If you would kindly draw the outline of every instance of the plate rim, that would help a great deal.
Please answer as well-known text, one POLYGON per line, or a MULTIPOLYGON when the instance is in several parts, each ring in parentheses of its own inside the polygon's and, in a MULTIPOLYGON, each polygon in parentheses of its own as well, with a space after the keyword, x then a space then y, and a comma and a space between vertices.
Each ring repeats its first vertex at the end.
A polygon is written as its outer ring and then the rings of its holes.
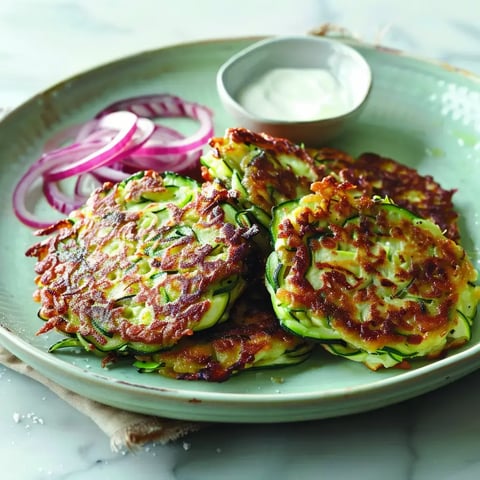
MULTIPOLYGON (((111 377, 100 375, 59 359, 33 345, 13 332, 0 319, 0 343, 10 350, 20 351, 26 355, 35 357, 42 366, 39 370, 45 375, 45 369, 52 368, 64 373, 68 370, 73 370, 75 376, 91 383, 103 385, 107 383, 123 390, 132 390, 159 394, 163 399, 170 398, 174 400, 188 400, 198 398, 213 405, 238 401, 245 405, 273 404, 284 406, 289 404, 316 403, 321 408, 322 400, 330 401, 339 398, 374 394, 381 390, 415 382, 419 378, 438 375, 443 378, 426 384, 412 395, 405 394, 404 399, 430 391, 431 383, 445 385, 446 378, 452 381, 473 371, 480 366, 480 341, 461 351, 398 375, 379 379, 372 382, 346 387, 333 388, 326 391, 316 390, 308 392, 295 392, 278 394, 272 393, 243 393, 176 389, 169 387, 160 387, 121 381, 111 377), (459 364, 463 367, 458 373, 454 370, 459 364)), ((237 43, 254 42, 267 36, 249 36, 244 37, 209 39, 174 44, 129 55, 97 66, 76 74, 31 97, 7 114, 0 122, 0 126, 10 118, 21 113, 22 109, 57 90, 70 81, 80 81, 84 78, 116 65, 126 64, 142 57, 155 55, 166 50, 174 50, 184 47, 200 47, 204 45, 220 45, 237 43)), ((455 67, 445 62, 416 56, 405 52, 355 40, 350 38, 341 38, 341 40, 358 47, 388 55, 394 55, 437 68, 473 81, 480 87, 480 76, 466 70, 455 67)), ((386 405, 397 402, 393 400, 381 404, 386 405)), ((322 418, 317 415, 308 419, 322 418)), ((262 419, 256 418, 256 422, 262 419)))
MULTIPOLYGON (((248 399, 252 400, 259 398, 282 403, 286 400, 294 402, 318 399, 319 392, 284 393, 280 395, 275 393, 264 393, 260 394, 252 393, 215 392, 199 390, 185 390, 168 387, 160 387, 128 382, 90 371, 64 361, 34 346, 11 331, 7 326, 0 322, 0 337, 10 344, 15 346, 40 360, 43 364, 51 366, 60 370, 74 370, 76 376, 92 379, 96 382, 102 382, 107 381, 113 384, 122 385, 126 388, 141 389, 147 391, 175 394, 182 398, 186 398, 202 396, 223 397, 222 400, 248 399), (59 367, 61 365, 67 368, 59 367)), ((391 386, 402 381, 405 377, 408 381, 413 381, 419 376, 423 377, 425 372, 430 375, 437 370, 442 371, 454 367, 461 362, 469 361, 473 357, 478 356, 478 362, 480 367, 480 341, 465 349, 445 358, 438 359, 414 369, 403 371, 400 375, 376 380, 368 384, 361 384, 350 387, 339 387, 330 389, 327 396, 323 391, 321 397, 335 397, 345 394, 352 394, 374 389, 391 386)))

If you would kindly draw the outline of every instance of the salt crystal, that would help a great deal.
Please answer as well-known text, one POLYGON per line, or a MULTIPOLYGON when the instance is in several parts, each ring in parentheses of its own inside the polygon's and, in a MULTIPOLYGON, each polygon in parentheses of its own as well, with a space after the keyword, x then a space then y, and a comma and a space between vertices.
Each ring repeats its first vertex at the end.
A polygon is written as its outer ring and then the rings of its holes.
POLYGON ((33 419, 33 423, 36 423, 42 425, 44 424, 44 422, 43 418, 36 416, 34 416, 33 419))
POLYGON ((14 412, 13 415, 13 419, 15 423, 20 423, 21 419, 21 415, 17 412, 14 412))

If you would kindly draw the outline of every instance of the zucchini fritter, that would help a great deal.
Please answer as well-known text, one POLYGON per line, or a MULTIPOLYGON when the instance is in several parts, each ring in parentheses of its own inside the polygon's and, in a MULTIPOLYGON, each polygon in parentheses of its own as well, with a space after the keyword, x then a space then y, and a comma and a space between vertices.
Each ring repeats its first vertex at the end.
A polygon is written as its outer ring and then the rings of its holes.
POLYGON ((201 158, 203 177, 207 180, 218 179, 229 189, 233 189, 237 194, 243 207, 250 211, 264 227, 269 228, 271 217, 271 210, 274 206, 287 200, 293 199, 309 193, 311 183, 322 178, 325 173, 324 166, 314 162, 312 158, 305 150, 286 139, 272 137, 266 134, 258 134, 242 128, 229 128, 224 137, 213 138, 210 142, 210 151, 201 158))
POLYGON ((121 349, 144 353, 160 350, 175 344, 182 338, 227 319, 230 307, 244 289, 251 246, 250 237, 256 233, 257 228, 239 223, 242 219, 225 189, 214 183, 199 184, 194 180, 171 173, 160 174, 148 171, 138 173, 118 184, 107 183, 92 194, 84 207, 72 213, 69 217, 38 233, 52 236, 28 249, 25 255, 39 259, 35 267, 37 290, 34 296, 41 304, 39 316, 46 321, 40 333, 55 328, 80 340, 87 348, 107 352, 121 349))
POLYGON ((374 200, 348 182, 338 183, 332 176, 312 185, 313 194, 280 205, 274 208, 272 227, 274 250, 268 258, 266 282, 277 316, 284 327, 301 336, 319 340, 330 352, 365 364, 372 369, 397 365, 415 357, 437 357, 448 348, 459 346, 470 339, 472 322, 480 296, 480 288, 474 285, 477 274, 463 249, 453 241, 445 237, 438 226, 387 200, 374 200))
POLYGON ((326 173, 333 175, 340 181, 346 181, 355 185, 370 196, 378 195, 382 197, 389 197, 398 205, 410 210, 419 216, 429 219, 436 223, 448 238, 458 242, 459 238, 459 232, 457 222, 458 215, 455 211, 452 200, 455 190, 445 190, 429 175, 422 176, 414 169, 388 158, 372 153, 365 153, 356 158, 352 157, 344 152, 332 148, 314 149, 306 149, 312 158, 326 168, 326 173))
POLYGON ((307 359, 313 348, 313 343, 282 329, 273 311, 271 303, 263 286, 254 284, 239 299, 232 309, 230 319, 207 330, 195 333, 192 337, 183 339, 171 349, 148 356, 136 356, 140 360, 133 364, 143 371, 150 372, 154 371, 166 376, 184 380, 225 381, 233 375, 245 370, 255 368, 277 367, 297 364, 307 359))

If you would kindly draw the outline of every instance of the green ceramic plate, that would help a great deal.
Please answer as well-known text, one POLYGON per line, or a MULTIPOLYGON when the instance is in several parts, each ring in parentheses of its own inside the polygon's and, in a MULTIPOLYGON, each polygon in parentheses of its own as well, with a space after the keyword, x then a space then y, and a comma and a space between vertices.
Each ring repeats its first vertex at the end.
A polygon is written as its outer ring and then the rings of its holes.
MULTIPOLYGON (((216 133, 221 136, 231 121, 222 110, 215 88, 215 76, 218 68, 228 57, 253 42, 252 38, 190 44, 144 53, 94 70, 66 81, 35 97, 13 112, 0 123, 0 202, 1 216, 0 239, 0 340, 10 350, 44 374, 67 388, 101 402, 133 411, 192 420, 249 422, 273 422, 303 420, 336 416, 380 407, 412 397, 439 387, 467 374, 480 366, 480 328, 476 325, 471 343, 441 360, 426 364, 420 363, 407 372, 397 370, 372 372, 361 365, 320 352, 308 361, 298 366, 275 370, 250 371, 221 384, 169 380, 157 375, 139 374, 134 368, 120 367, 104 369, 97 358, 78 353, 47 354, 47 349, 56 338, 54 334, 35 336, 39 323, 36 317, 37 305, 30 299, 33 288, 33 261, 24 257, 24 250, 36 240, 30 230, 18 222, 11 211, 11 195, 14 184, 39 153, 43 142, 58 129, 87 118, 114 100, 133 95, 168 92, 208 105, 215 111, 216 133)), ((477 268, 480 262, 480 211, 478 170, 480 166, 480 80, 446 66, 363 45, 355 45, 371 65, 374 76, 374 86, 369 102, 360 119, 336 144, 355 154, 372 150, 416 167, 423 174, 432 174, 446 188, 456 188, 455 203, 460 214, 463 243, 477 268)))

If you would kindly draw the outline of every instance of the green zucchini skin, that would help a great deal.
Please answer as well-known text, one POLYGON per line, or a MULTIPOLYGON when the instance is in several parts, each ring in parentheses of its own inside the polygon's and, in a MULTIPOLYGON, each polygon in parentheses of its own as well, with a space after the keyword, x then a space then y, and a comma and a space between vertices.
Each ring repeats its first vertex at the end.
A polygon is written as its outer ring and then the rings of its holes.
POLYGON ((267 260, 265 281, 276 314, 283 327, 300 336, 318 341, 331 353, 365 363, 369 368, 392 367, 418 357, 437 358, 446 350, 467 342, 471 336, 471 328, 480 296, 480 288, 475 285, 477 274, 464 250, 457 244, 444 236, 438 226, 385 199, 367 197, 351 184, 338 182, 330 176, 311 186, 315 193, 279 205, 273 209, 272 234, 274 249, 267 260))

